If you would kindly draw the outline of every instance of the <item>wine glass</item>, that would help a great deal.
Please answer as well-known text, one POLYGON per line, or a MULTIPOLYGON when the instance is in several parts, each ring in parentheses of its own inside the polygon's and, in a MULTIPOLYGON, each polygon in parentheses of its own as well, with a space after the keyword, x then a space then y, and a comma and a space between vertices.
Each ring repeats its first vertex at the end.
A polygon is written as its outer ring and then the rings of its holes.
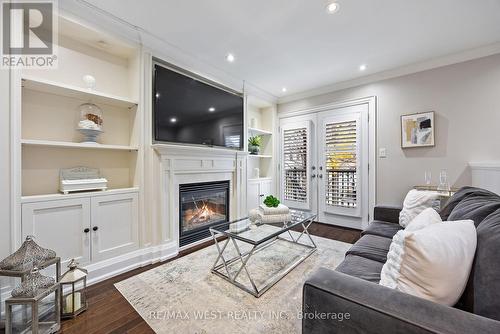
POLYGON ((425 171, 424 175, 425 183, 427 188, 430 188, 432 180, 432 175, 431 171, 425 171))

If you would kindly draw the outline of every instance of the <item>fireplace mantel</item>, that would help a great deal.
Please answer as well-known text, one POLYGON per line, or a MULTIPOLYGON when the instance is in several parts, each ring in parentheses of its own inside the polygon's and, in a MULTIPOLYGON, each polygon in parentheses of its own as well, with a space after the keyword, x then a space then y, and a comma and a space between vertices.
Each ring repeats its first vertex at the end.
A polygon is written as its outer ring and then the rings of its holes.
MULTIPOLYGON (((179 188, 181 184, 223 181, 228 180, 230 184, 230 219, 235 219, 246 215, 246 160, 247 152, 238 151, 229 149, 167 144, 153 144, 153 148, 158 154, 160 158, 160 195, 162 238, 164 243, 175 243, 179 250, 179 188)), ((182 248, 194 246, 194 243, 182 248)))

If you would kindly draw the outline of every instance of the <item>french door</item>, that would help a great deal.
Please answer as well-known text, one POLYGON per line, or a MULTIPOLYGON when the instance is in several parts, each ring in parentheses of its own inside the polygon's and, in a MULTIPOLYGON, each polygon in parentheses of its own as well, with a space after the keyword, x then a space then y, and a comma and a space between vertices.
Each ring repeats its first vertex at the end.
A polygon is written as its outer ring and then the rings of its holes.
POLYGON ((358 105, 328 110, 306 115, 284 118, 280 121, 281 147, 280 173, 281 177, 281 197, 285 205, 293 208, 309 210, 317 214, 320 222, 356 228, 361 228, 368 218, 368 104, 358 105))

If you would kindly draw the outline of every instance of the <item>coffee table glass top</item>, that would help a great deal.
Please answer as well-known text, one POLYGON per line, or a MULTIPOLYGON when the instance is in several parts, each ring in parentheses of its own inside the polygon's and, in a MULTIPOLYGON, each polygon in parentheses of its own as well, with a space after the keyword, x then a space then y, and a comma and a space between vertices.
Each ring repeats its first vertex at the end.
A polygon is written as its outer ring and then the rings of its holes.
MULTIPOLYGON (((227 236, 255 245, 263 243, 297 226, 299 226, 315 219, 317 215, 308 212, 297 210, 289 210, 292 217, 291 221, 276 223, 264 223, 260 222, 241 231, 235 232, 230 231, 227 227, 227 223, 211 227, 210 230, 215 233, 227 236)), ((246 221, 250 224, 250 221, 248 217, 233 221, 229 223, 246 221)))

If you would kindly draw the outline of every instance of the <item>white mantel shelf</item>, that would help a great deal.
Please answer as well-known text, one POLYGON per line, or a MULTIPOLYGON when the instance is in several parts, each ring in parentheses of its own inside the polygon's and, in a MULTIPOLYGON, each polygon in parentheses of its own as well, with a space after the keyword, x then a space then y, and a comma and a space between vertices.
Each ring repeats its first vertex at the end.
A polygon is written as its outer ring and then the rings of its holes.
POLYGON ((179 156, 189 156, 224 157, 240 157, 248 155, 248 152, 231 149, 220 148, 216 147, 208 147, 172 144, 161 144, 153 144, 152 147, 159 154, 165 156, 165 155, 172 156, 172 155, 179 156))

